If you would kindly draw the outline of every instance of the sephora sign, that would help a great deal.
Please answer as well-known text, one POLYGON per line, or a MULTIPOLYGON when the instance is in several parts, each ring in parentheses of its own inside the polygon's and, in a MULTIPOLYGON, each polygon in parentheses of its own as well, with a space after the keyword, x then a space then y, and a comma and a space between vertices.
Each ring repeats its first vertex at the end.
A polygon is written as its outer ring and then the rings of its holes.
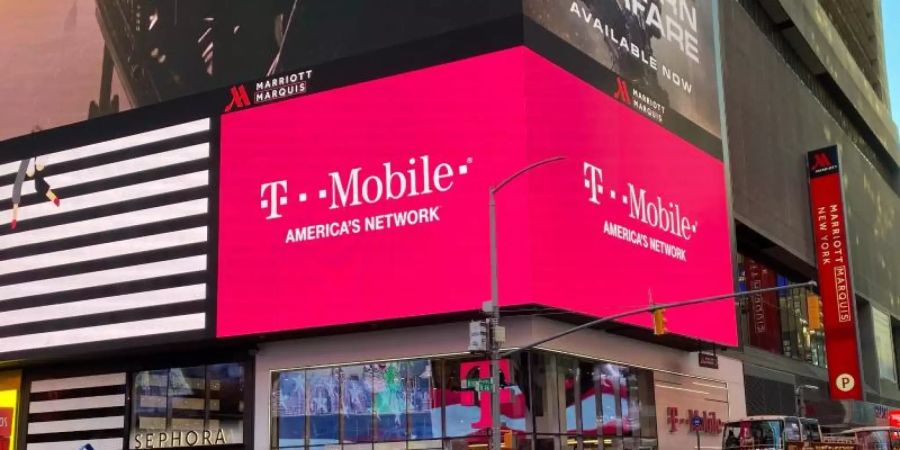
MULTIPOLYGON (((723 163, 639 115, 633 109, 521 47, 229 114, 222 117, 218 305, 218 335, 233 336, 473 310, 489 297, 488 187, 527 164, 550 156, 565 155, 566 161, 542 167, 508 185, 497 196, 501 305, 541 304, 597 317, 647 305, 650 294, 657 303, 731 292, 732 278, 723 163)), ((668 311, 671 332, 727 344, 736 343, 734 311, 729 301, 668 311)), ((635 317, 625 322, 650 327, 650 317, 635 317)))

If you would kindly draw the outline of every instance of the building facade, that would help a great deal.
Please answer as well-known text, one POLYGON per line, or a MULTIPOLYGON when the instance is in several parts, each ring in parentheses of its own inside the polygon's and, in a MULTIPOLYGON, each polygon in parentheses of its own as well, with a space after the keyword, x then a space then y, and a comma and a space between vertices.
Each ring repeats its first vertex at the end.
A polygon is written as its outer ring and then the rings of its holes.
POLYGON ((896 130, 886 109, 883 64, 858 64, 848 33, 839 4, 748 1, 704 2, 522 0, 405 2, 275 2, 259 9, 217 2, 155 4, 97 0, 95 17, 105 45, 100 100, 88 108, 91 119, 0 141, 0 288, 0 445, 9 450, 103 450, 200 447, 302 450, 487 449, 491 421, 489 364, 485 353, 470 349, 470 321, 484 319, 483 302, 497 295, 507 350, 517 349, 590 320, 655 305, 780 285, 784 290, 744 298, 666 310, 668 333, 656 336, 646 312, 590 328, 505 357, 501 362, 500 418, 504 449, 676 449, 720 446, 722 423, 752 414, 793 414, 798 406, 833 428, 878 423, 900 402, 893 334, 900 265, 894 213, 899 209, 896 130), (839 148, 821 175, 839 173, 854 297, 795 285, 820 278, 810 194, 807 153, 832 146, 839 148), (859 373, 835 372, 835 347, 850 343, 859 355, 859 373), (837 340, 833 307, 850 304, 851 337, 837 340), (108 96, 115 83, 136 109, 117 113, 119 101, 108 96), (859 399, 831 399, 850 377, 859 399), (546 163, 506 184, 501 181, 539 160, 546 163), (490 276, 495 249, 498 275, 490 276))
POLYGON ((818 279, 816 258, 819 242, 813 239, 805 159, 808 151, 834 145, 840 147, 840 160, 856 315, 864 397, 837 402, 830 399, 826 336, 828 327, 822 320, 822 300, 799 292, 786 292, 757 301, 766 308, 754 316, 752 301, 742 312, 745 372, 749 413, 790 413, 796 411, 797 388, 803 385, 804 409, 827 424, 839 426, 886 423, 886 411, 897 406, 895 331, 896 327, 897 268, 895 215, 898 208, 897 134, 887 106, 879 2, 769 2, 743 1, 721 3, 722 35, 723 67, 734 214, 742 282, 766 285, 818 279), (758 101, 757 92, 765 92, 771 101, 758 101), (756 322, 770 325, 757 332, 756 322), (755 64, 739 63, 748 58, 755 64))

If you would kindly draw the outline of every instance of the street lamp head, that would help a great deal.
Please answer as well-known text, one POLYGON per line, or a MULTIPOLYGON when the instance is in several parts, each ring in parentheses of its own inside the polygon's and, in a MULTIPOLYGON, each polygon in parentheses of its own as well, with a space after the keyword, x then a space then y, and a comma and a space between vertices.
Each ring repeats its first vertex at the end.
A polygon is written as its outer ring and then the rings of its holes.
POLYGON ((491 195, 499 191, 507 184, 519 176, 537 167, 566 159, 567 158, 561 155, 544 159, 531 164, 521 169, 499 183, 495 186, 490 188, 491 195))

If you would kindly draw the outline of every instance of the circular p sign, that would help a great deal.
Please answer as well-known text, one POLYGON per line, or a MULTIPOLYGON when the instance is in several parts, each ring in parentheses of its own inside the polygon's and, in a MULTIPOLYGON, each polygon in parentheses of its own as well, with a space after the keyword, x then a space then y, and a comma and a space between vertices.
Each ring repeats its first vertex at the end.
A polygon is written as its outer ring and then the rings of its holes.
POLYGON ((848 392, 854 389, 855 385, 855 378, 851 375, 847 373, 843 373, 838 375, 835 379, 835 384, 838 390, 844 392, 848 392))

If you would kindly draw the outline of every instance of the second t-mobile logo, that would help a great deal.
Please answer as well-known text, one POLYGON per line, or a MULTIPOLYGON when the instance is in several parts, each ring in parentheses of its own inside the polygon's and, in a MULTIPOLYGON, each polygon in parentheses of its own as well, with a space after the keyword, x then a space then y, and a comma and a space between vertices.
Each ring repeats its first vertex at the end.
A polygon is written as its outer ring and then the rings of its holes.
POLYGON ((628 209, 628 217, 685 240, 691 240, 698 228, 698 222, 692 219, 683 212, 678 202, 664 200, 660 195, 648 195, 647 190, 638 187, 627 181, 625 191, 618 192, 614 189, 604 187, 603 180, 603 168, 584 161, 583 166, 584 187, 588 190, 588 201, 593 204, 600 205, 606 202, 623 207, 628 209))

